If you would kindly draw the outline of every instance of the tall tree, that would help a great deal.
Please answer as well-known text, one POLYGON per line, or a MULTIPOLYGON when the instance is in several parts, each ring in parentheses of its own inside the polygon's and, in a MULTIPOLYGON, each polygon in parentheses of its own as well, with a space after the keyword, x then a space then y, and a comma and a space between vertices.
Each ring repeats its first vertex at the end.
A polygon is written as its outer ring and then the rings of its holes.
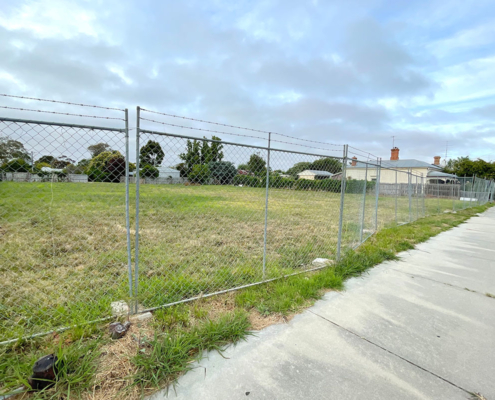
POLYGON ((0 164, 7 162, 14 159, 19 159, 27 161, 30 161, 31 158, 29 154, 22 143, 18 141, 10 139, 7 137, 0 137, 0 164))
POLYGON ((155 141, 149 140, 140 150, 140 162, 143 166, 146 165, 150 165, 156 167, 160 166, 165 156, 165 154, 161 147, 159 143, 155 141))
POLYGON ((212 139, 214 142, 203 141, 201 145, 201 158, 202 164, 207 164, 211 162, 217 162, 222 161, 224 155, 222 151, 223 145, 219 142, 222 140, 218 137, 212 135, 212 139))
POLYGON ((55 157, 54 157, 50 155, 45 155, 41 157, 35 162, 35 164, 42 163, 46 163, 51 165, 54 160, 55 162, 55 157))
POLYGON ((98 144, 91 145, 87 148, 89 151, 91 155, 91 158, 93 158, 104 152, 109 151, 113 151, 110 146, 106 143, 96 143, 98 144))
POLYGON ((330 158, 326 158, 318 159, 311 163, 310 167, 307 169, 322 171, 326 171, 334 174, 340 172, 342 169, 342 163, 337 159, 330 158))
POLYGON ((459 157, 456 159, 452 159, 448 161, 444 169, 445 172, 454 174, 460 177, 469 176, 475 175, 481 178, 491 179, 495 178, 495 162, 487 162, 481 159, 472 160, 468 157, 459 157))
POLYGON ((188 176, 191 172, 194 165, 201 164, 201 143, 197 140, 187 140, 186 149, 185 153, 181 153, 179 156, 183 161, 183 172, 184 176, 188 176))
POLYGON ((247 164, 248 168, 249 171, 258 176, 262 176, 262 175, 266 174, 266 162, 260 155, 255 153, 251 155, 249 160, 247 164))

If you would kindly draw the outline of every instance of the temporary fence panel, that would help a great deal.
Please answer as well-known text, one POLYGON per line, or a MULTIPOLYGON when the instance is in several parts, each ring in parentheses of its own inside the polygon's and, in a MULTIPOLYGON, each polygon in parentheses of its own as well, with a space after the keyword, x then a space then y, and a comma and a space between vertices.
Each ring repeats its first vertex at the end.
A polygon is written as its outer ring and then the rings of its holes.
POLYGON ((127 240, 128 230, 126 224, 126 185, 118 183, 126 175, 127 113, 123 109, 120 113, 121 122, 113 127, 84 125, 0 117, 0 131, 3 159, 0 163, 0 268, 2 279, 0 286, 0 342, 34 335, 111 316, 111 303, 118 300, 129 301, 129 271, 130 251, 127 240), (101 152, 98 156, 91 158, 91 152, 101 152))

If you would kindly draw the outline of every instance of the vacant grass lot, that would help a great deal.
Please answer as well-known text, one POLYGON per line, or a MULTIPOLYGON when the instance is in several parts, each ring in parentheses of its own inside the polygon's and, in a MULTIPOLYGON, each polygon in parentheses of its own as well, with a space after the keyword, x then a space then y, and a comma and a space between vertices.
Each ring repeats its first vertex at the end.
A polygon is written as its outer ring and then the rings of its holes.
MULTIPOLYGON (((0 322, 0 341, 92 320, 110 315, 110 302, 122 299, 128 300, 128 278, 126 242, 124 185, 99 183, 26 183, 0 182, 0 322)), ((141 307, 149 308, 188 298, 255 282, 262 279, 265 202, 265 189, 226 186, 141 185, 140 222, 139 302, 141 307)), ((340 193, 270 189, 265 279, 310 269, 315 258, 335 258, 340 205, 340 193)), ((375 195, 369 192, 364 203, 362 191, 346 194, 343 243, 347 247, 355 247, 375 230, 375 195), (363 208, 365 212, 364 231, 361 235, 361 215, 363 208)), ((426 199, 424 209, 420 199, 413 198, 411 205, 413 219, 423 216, 423 210, 430 214, 452 208, 452 200, 426 199)), ((379 197, 378 228, 395 223, 395 198, 379 197)), ((399 198, 397 202, 397 220, 399 224, 409 221, 409 198, 399 198)), ((131 189, 131 223, 134 228, 134 193, 131 189)))

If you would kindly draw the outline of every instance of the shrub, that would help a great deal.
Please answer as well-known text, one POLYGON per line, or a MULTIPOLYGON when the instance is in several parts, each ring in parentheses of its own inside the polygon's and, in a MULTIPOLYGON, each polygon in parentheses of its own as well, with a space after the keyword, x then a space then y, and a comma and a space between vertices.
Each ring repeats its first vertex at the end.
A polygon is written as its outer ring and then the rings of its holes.
POLYGON ((188 177, 191 182, 195 183, 208 184, 209 182, 210 177, 211 173, 207 165, 205 165, 197 164, 193 166, 192 170, 189 174, 188 177))
POLYGON ((105 151, 92 158, 87 168, 88 180, 95 182, 120 182, 121 176, 125 176, 125 158, 119 151, 105 151))
POLYGON ((7 162, 5 163, 1 166, 1 170, 4 172, 29 172, 31 168, 30 164, 29 164, 23 159, 18 158, 7 162))
POLYGON ((140 176, 144 178, 150 178, 155 179, 159 177, 159 170, 155 167, 151 165, 147 164, 140 170, 140 176))
POLYGON ((211 177, 219 184, 225 185, 227 184, 231 184, 233 180, 237 173, 237 169, 235 167, 233 163, 225 161, 217 161, 208 163, 208 167, 211 173, 211 177))
POLYGON ((110 181, 109 176, 109 174, 96 167, 91 167, 87 170, 88 180, 91 182, 108 182, 110 181))
POLYGON ((252 187, 263 187, 262 181, 260 178, 248 175, 238 175, 234 177, 233 182, 234 185, 240 185, 252 187))

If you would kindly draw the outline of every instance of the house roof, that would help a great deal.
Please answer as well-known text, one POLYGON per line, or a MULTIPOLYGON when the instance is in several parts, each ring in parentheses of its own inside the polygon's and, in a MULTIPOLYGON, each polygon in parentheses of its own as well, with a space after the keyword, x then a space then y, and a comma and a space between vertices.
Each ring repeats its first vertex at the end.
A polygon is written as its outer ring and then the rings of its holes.
POLYGON ((427 173, 427 177, 429 178, 433 177, 450 178, 456 178, 458 177, 454 174, 450 174, 439 171, 430 171, 427 173))
POLYGON ((161 167, 157 167, 159 173, 167 174, 165 173, 176 173, 180 172, 176 169, 174 169, 169 167, 159 166, 161 167))
MULTIPOLYGON (((441 167, 418 160, 412 159, 406 159, 402 160, 390 160, 382 161, 382 167, 403 168, 422 168, 441 169, 441 167)), ((357 161, 356 166, 349 165, 348 168, 366 168, 366 163, 357 161)), ((367 167, 372 169, 375 165, 367 167)))
POLYGON ((298 176, 302 175, 302 176, 306 175, 325 176, 332 176, 333 174, 329 172, 325 171, 313 170, 305 170, 297 174, 298 176))

